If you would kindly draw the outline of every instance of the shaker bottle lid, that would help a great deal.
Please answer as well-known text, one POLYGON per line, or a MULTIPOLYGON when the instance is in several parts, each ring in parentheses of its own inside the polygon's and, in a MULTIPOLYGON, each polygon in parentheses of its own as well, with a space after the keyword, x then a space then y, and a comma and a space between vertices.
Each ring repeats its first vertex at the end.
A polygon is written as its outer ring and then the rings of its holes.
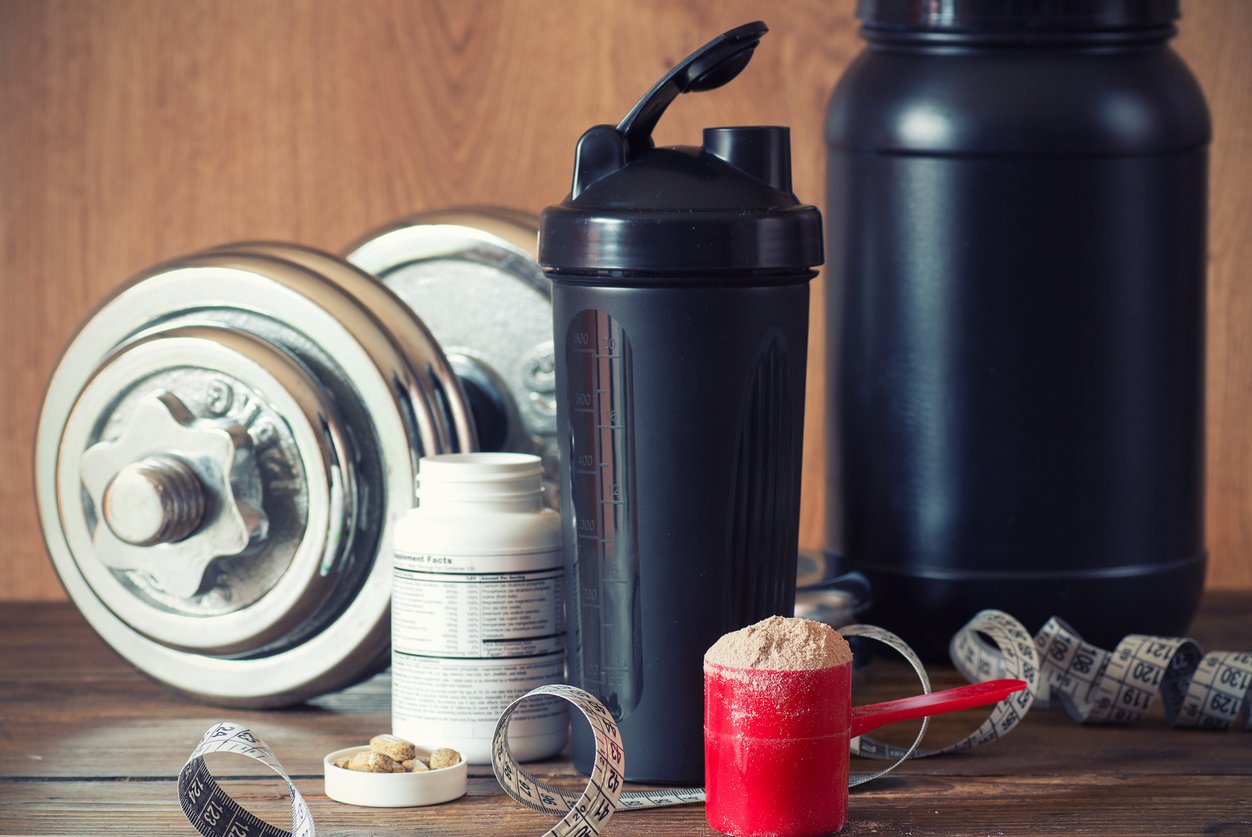
POLYGON ((620 271, 628 282, 643 284, 660 275, 717 276, 717 281, 762 282, 763 275, 807 272, 822 262, 821 220, 817 208, 800 203, 791 190, 790 141, 788 128, 775 126, 705 128, 702 146, 655 148, 651 135, 658 119, 680 93, 715 89, 734 79, 747 64, 767 27, 759 21, 732 29, 697 50, 674 67, 643 96, 619 124, 593 126, 578 140, 572 189, 563 203, 543 210, 538 261, 552 272, 620 271))
POLYGON ((1033 31, 1112 31, 1170 26, 1180 15, 1178 0, 1014 0, 941 0, 937 2, 920 2, 916 0, 858 0, 857 17, 872 29, 924 29, 929 31, 980 33, 1033 31))

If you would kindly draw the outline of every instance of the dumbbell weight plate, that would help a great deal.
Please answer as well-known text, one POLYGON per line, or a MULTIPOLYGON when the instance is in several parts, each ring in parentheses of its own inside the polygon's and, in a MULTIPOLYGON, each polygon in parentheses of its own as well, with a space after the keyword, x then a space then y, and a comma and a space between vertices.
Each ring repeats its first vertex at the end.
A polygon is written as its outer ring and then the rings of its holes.
POLYGON ((440 349, 397 299, 367 276, 329 256, 289 245, 249 244, 204 253, 158 267, 121 289, 86 322, 65 350, 46 393, 36 444, 37 495, 47 548, 70 597, 105 640, 141 670, 186 692, 233 705, 276 705, 294 702, 347 685, 385 666, 388 657, 391 520, 412 506, 415 463, 422 454, 473 449, 473 429, 461 392, 440 349), (148 546, 133 543, 154 514, 186 528, 185 509, 162 505, 185 482, 206 499, 192 535, 148 546))
MULTIPOLYGON (((337 464, 347 456, 342 419, 308 382, 307 373, 287 355, 249 335, 219 327, 185 326, 161 329, 126 344, 106 360, 82 389, 63 428, 56 480, 61 530, 74 558, 73 568, 96 597, 133 631, 170 648, 221 656, 252 651, 279 641, 314 612, 323 580, 322 565, 336 560, 328 548, 346 535, 346 515, 330 520, 331 495, 351 477, 337 464), (113 520, 104 519, 110 481, 129 465, 154 457, 174 458, 193 469, 210 514, 240 498, 262 513, 255 542, 241 550, 247 531, 233 544, 200 544, 210 527, 203 519, 190 536, 152 545, 129 544, 113 533, 127 513, 113 508, 113 520), (252 486, 234 486, 228 499, 221 477, 227 457, 214 455, 213 442, 235 429, 247 438, 228 453, 231 467, 241 446, 252 486)), ((245 468, 233 467, 235 483, 245 468)))
POLYGON ((292 244, 260 241, 225 245, 208 251, 224 257, 234 254, 255 255, 295 262, 328 281, 332 293, 347 292, 361 307, 354 315, 374 318, 382 328, 377 332, 364 323, 355 324, 354 331, 361 335, 381 335, 390 343, 389 352, 398 356, 394 367, 404 371, 399 387, 413 415, 422 444, 411 449, 414 468, 423 451, 441 450, 455 451, 476 449, 477 439, 472 415, 451 364, 440 344, 414 310, 386 288, 381 288, 374 277, 336 256, 317 250, 292 244))
POLYGON ((430 330, 450 360, 476 409, 481 448, 536 453, 543 458, 550 493, 559 483, 558 450, 555 438, 555 370, 552 340, 550 282, 536 262, 538 218, 525 212, 491 207, 471 207, 418 214, 367 235, 348 249, 347 259, 382 282, 408 304, 430 330))

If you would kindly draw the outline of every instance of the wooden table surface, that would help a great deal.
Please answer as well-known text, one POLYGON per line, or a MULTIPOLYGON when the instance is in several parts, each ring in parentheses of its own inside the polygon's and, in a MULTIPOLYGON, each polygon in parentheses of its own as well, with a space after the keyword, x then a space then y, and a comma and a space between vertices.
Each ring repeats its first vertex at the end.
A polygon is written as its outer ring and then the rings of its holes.
MULTIPOLYGON (((273 747, 310 804, 320 834, 539 835, 555 821, 519 806, 502 793, 488 768, 473 768, 466 798, 426 809, 364 809, 338 804, 324 796, 320 774, 323 753, 366 740, 389 726, 389 680, 386 674, 344 692, 287 710, 245 711, 217 708, 182 698, 140 676, 112 654, 68 604, 4 604, 0 620, 0 834, 72 834, 195 835, 177 804, 175 777, 191 749, 209 725, 224 718, 246 723, 273 747)), ((1059 713, 1032 712, 1008 738, 975 752, 909 762, 890 777, 852 792, 850 821, 843 834, 979 835, 1022 834, 1252 834, 1252 733, 1187 731, 1167 729, 1159 714, 1134 727, 1081 727, 1059 713)), ((1191 633, 1206 650, 1252 650, 1252 592, 1209 594, 1191 633)), ((289 812, 282 783, 240 760, 227 760, 238 775, 223 785, 252 811, 287 828, 289 812)), ((715 834, 704 824, 703 805, 619 814, 608 826, 608 835, 715 834)), ((857 702, 900 697, 912 688, 906 671, 888 661, 875 661, 857 702)), ((952 742, 980 721, 980 711, 936 719, 928 744, 952 742)), ((540 779, 580 786, 567 762, 555 760, 530 766, 540 779)), ((959 685, 954 671, 933 671, 936 688, 959 685)))

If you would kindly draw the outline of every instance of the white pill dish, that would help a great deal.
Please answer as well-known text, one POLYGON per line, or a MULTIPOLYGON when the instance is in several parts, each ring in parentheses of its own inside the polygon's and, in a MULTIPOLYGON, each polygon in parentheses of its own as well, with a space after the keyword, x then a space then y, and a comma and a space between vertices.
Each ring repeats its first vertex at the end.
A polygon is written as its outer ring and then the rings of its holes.
MULTIPOLYGON (((467 762, 463 759, 453 766, 415 773, 373 773, 349 770, 335 766, 334 761, 362 752, 368 752, 371 748, 367 745, 342 749, 327 754, 323 761, 326 796, 342 803, 371 807, 417 807, 443 803, 462 797, 467 791, 467 762)), ((416 755, 426 761, 431 752, 418 747, 416 755)))

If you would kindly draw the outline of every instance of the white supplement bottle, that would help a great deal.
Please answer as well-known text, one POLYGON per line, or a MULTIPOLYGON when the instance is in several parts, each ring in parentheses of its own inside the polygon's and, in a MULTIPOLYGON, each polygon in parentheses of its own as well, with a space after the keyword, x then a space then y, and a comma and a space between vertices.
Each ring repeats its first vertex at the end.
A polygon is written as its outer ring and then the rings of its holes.
MULTIPOLYGON (((541 461, 534 455, 507 453, 469 453, 423 457, 419 463, 417 508, 405 514, 396 525, 392 614, 392 720, 394 733, 423 747, 452 747, 473 764, 490 764, 491 739, 499 716, 511 701, 539 685, 564 682, 563 573, 559 514, 543 507, 541 461)), ((509 748, 521 762, 556 755, 567 740, 568 718, 564 701, 544 699, 530 702, 509 723, 509 748)))

